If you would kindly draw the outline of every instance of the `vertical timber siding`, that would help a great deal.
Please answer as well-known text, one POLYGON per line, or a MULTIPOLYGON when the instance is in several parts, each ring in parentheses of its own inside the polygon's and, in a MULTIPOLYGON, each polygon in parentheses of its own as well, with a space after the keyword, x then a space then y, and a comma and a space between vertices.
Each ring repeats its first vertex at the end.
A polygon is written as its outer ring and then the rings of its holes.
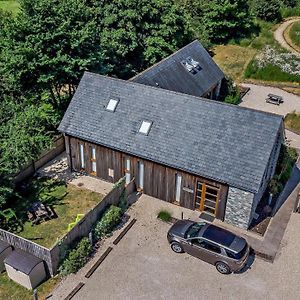
POLYGON ((182 178, 180 205, 193 210, 195 209, 195 187, 198 180, 219 188, 218 208, 216 214, 217 218, 224 220, 225 210, 228 188, 228 186, 223 184, 206 179, 159 164, 123 153, 98 145, 97 145, 71 137, 69 137, 70 147, 70 153, 71 165, 74 170, 80 171, 80 156, 79 145, 83 143, 86 167, 84 171, 91 176, 91 149, 96 147, 96 155, 97 169, 96 176, 110 182, 116 182, 125 175, 125 161, 127 157, 131 160, 130 169, 131 179, 135 178, 137 184, 139 181, 138 162, 144 162, 144 183, 143 192, 148 195, 152 196, 171 203, 175 201, 176 181, 176 173, 180 174, 182 178), (114 177, 110 177, 108 169, 114 170, 114 177))

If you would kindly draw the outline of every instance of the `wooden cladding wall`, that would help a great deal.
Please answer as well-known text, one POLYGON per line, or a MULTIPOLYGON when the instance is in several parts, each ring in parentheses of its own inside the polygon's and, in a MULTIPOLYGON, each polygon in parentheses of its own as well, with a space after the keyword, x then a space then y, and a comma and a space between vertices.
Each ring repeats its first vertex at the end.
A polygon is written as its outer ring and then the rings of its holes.
POLYGON ((176 174, 182 175, 182 181, 180 201, 181 206, 194 210, 195 208, 195 188, 198 180, 200 181, 219 188, 218 208, 216 213, 216 217, 222 220, 224 219, 227 196, 228 190, 228 186, 203 178, 168 167, 132 156, 104 147, 87 142, 71 137, 66 137, 66 143, 70 143, 65 147, 70 149, 70 159, 72 168, 77 171, 81 171, 80 144, 84 145, 85 172, 111 182, 116 182, 125 175, 125 160, 130 158, 130 169, 131 179, 135 177, 138 187, 139 177, 139 162, 144 163, 144 177, 143 192, 148 195, 161 199, 168 202, 174 202, 176 189, 176 174), (96 174, 92 174, 92 164, 91 160, 92 154, 92 148, 96 148, 96 156, 97 170, 96 174), (114 176, 109 176, 109 169, 113 170, 114 176))

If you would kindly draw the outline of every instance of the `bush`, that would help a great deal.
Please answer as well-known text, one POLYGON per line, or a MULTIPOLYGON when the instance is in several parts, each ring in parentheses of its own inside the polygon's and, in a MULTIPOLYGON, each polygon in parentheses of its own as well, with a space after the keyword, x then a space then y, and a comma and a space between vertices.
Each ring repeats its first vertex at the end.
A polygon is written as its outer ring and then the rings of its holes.
POLYGON ((102 238, 106 235, 112 232, 113 228, 120 222, 121 218, 122 212, 121 208, 112 205, 104 214, 101 218, 97 223, 94 230, 94 234, 97 241, 98 240, 102 238))
POLYGON ((157 217, 162 220, 166 222, 169 222, 171 219, 172 218, 171 213, 165 210, 161 210, 158 214, 158 216, 157 217))
POLYGON ((230 77, 227 76, 223 79, 220 91, 219 100, 230 104, 238 104, 240 101, 240 94, 238 89, 235 85, 233 81, 230 77))
POLYGON ((263 20, 269 21, 273 21, 280 20, 281 18, 280 9, 281 5, 281 1, 279 0, 251 0, 250 3, 252 13, 257 17, 263 20))
POLYGON ((83 238, 77 245, 75 248, 68 253, 66 258, 63 262, 59 270, 62 275, 66 275, 77 272, 77 271, 85 265, 88 259, 88 258, 91 254, 93 249, 88 239, 89 238, 83 238))

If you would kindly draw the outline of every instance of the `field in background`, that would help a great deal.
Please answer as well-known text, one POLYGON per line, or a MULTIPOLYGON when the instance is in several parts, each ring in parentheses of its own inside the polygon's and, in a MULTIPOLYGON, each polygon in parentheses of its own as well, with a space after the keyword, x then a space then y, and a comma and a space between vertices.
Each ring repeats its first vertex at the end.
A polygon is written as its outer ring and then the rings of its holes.
POLYGON ((19 10, 19 2, 17 1, 12 1, 14 0, 8 1, 4 1, 0 0, 0 9, 3 9, 5 11, 9 11, 13 13, 15 16, 19 10))

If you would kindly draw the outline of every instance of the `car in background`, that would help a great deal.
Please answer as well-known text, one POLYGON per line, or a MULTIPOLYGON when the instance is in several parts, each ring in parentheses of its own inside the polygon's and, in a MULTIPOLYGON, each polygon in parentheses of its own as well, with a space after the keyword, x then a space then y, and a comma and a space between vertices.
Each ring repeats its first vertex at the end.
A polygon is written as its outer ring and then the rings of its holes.
POLYGON ((234 234, 224 229, 208 223, 203 222, 197 223, 190 220, 179 220, 168 230, 167 238, 172 250, 177 253, 185 252, 202 260, 214 265, 219 272, 223 274, 229 274, 241 270, 247 262, 249 256, 250 248, 245 239, 234 234))

